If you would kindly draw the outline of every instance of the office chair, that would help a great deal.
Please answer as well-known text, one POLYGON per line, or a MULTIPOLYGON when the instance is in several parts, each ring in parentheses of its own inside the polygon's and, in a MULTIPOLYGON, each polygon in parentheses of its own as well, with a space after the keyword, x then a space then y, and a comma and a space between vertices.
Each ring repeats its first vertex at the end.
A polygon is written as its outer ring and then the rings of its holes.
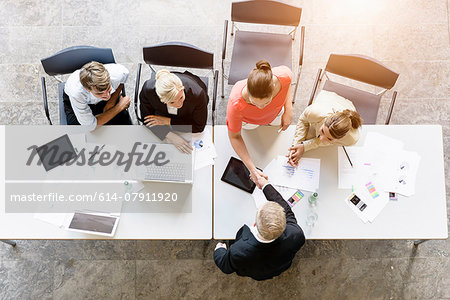
MULTIPOLYGON (((399 74, 391 70, 376 60, 367 56, 357 55, 349 55, 331 54, 322 74, 322 68, 318 70, 308 105, 312 103, 314 99, 319 85, 324 75, 327 79, 321 89, 333 92, 353 102, 357 111, 363 119, 365 124, 375 124, 379 108, 381 98, 385 92, 391 89, 395 84, 398 78, 399 74), (364 83, 382 88, 384 89, 375 94, 332 81, 328 77, 327 72, 364 83)), ((385 125, 389 124, 395 102, 398 93, 394 90, 386 119, 385 125)))
MULTIPOLYGON (((222 99, 224 96, 224 79, 227 77, 229 85, 234 85, 237 81, 242 80, 247 78, 250 72, 255 66, 256 62, 262 59, 266 59, 272 67, 285 65, 291 68, 293 59, 292 55, 293 41, 300 21, 302 8, 290 5, 277 1, 257 0, 255 1, 238 1, 232 3, 231 16, 231 36, 235 35, 230 69, 228 77, 224 73, 224 62, 226 55, 228 20, 225 20, 224 27, 222 54, 222 99), (236 22, 278 25, 287 26, 293 26, 294 28, 290 33, 286 34, 267 33, 263 32, 243 31, 238 29, 235 25, 236 22), (235 26, 237 30, 234 32, 235 26)), ((299 62, 294 92, 292 101, 294 104, 303 61, 303 54, 305 29, 303 25, 301 29, 299 62)))
MULTIPOLYGON (((151 80, 156 76, 156 71, 151 65, 178 67, 183 68, 208 69, 212 71, 214 87, 213 85, 212 119, 213 125, 215 120, 215 110, 217 89, 218 77, 218 71, 214 69, 214 54, 209 52, 204 51, 192 45, 181 42, 170 42, 143 48, 143 57, 146 64, 148 64, 152 72, 151 75, 151 80)), ((138 122, 142 122, 138 112, 139 89, 142 63, 138 63, 134 100, 134 106, 136 117, 138 122)), ((208 94, 208 86, 209 77, 199 77, 206 86, 206 93, 208 94)))
MULTIPOLYGON (((102 64, 115 63, 115 60, 111 48, 100 48, 89 46, 74 46, 62 50, 53 55, 43 59, 40 59, 45 72, 59 81, 58 88, 59 109, 60 125, 67 125, 67 120, 64 108, 63 98, 65 82, 56 76, 58 75, 62 75, 71 73, 79 69, 88 62, 95 61, 102 63, 102 64)), ((50 125, 52 125, 49 112, 48 105, 45 77, 41 77, 44 106, 45 113, 50 125)), ((122 88, 122 95, 125 96, 125 92, 122 88)))

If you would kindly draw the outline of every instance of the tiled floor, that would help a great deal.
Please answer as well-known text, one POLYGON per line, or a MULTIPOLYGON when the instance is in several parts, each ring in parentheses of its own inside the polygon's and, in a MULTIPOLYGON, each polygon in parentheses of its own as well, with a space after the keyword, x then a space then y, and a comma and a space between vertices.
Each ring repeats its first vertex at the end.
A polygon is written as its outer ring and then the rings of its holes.
MULTIPOLYGON (((450 241, 428 241, 415 249, 410 241, 309 241, 299 253, 292 268, 275 280, 260 282, 221 273, 213 263, 212 254, 216 241, 20 241, 15 249, 0 243, 0 299, 78 299, 229 298, 250 299, 254 298, 305 299, 450 299, 450 241)), ((220 69, 223 20, 230 16, 230 1, 214 0, 181 1, 169 0, 102 0, 98 1, 62 0, 2 0, 0 4, 0 124, 47 124, 43 111, 40 78, 44 73, 38 60, 71 45, 91 45, 113 48, 116 60, 130 69, 131 74, 126 89, 133 92, 137 62, 142 62, 141 47, 173 40, 188 42, 215 53, 216 68, 220 69)), ((317 69, 324 66, 330 53, 350 53, 373 56, 401 74, 395 88, 399 93, 391 124, 442 124, 444 133, 447 203, 450 198, 450 71, 449 0, 339 0, 288 1, 304 8, 301 24, 306 27, 304 64, 295 106, 295 120, 306 106, 317 69)), ((57 122, 56 80, 47 77, 52 119, 57 122)), ((226 101, 218 98, 218 124, 224 124, 226 101)), ((383 122, 390 92, 384 98, 378 121, 383 122)), ((144 78, 150 74, 148 68, 144 68, 144 78)), ((231 89, 226 86, 226 97, 231 89)))

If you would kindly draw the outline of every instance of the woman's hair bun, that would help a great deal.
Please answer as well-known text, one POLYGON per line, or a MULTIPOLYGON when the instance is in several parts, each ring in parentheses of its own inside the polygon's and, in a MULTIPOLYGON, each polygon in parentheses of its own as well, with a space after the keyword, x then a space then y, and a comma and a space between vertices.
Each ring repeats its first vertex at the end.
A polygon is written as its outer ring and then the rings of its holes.
POLYGON ((271 70, 271 67, 268 61, 263 59, 264 60, 259 60, 256 64, 256 68, 259 70, 271 70))
POLYGON ((156 73, 155 79, 157 80, 162 76, 164 76, 170 74, 170 72, 168 70, 164 69, 160 70, 156 73))

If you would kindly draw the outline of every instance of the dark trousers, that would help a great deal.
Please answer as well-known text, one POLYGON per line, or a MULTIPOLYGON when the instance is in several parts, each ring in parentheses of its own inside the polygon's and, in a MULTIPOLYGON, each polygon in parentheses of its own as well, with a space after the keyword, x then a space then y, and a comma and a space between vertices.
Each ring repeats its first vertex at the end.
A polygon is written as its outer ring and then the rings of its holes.
MULTIPOLYGON (((64 92, 63 96, 64 108, 67 120, 67 125, 81 125, 78 121, 71 105, 69 97, 64 92)), ((108 122, 104 125, 132 125, 132 123, 128 110, 123 110, 108 122)), ((94 116, 102 113, 107 101, 101 101, 96 104, 89 104, 89 108, 90 107, 94 116)))

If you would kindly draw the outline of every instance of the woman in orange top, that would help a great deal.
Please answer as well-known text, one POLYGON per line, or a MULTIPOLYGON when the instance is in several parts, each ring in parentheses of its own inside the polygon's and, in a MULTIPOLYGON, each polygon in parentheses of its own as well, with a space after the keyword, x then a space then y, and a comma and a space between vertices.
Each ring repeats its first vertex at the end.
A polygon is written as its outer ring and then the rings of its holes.
POLYGON ((256 168, 249 155, 245 144, 241 134, 241 129, 251 129, 255 128, 259 125, 273 125, 280 126, 280 130, 286 130, 292 122, 292 95, 291 88, 292 72, 288 67, 282 66, 271 68, 270 64, 265 60, 261 60, 256 63, 256 67, 250 73, 248 79, 237 82, 233 87, 230 95, 227 110, 227 121, 228 133, 230 141, 234 150, 249 170, 251 179, 256 183, 258 176, 268 177, 256 168))

